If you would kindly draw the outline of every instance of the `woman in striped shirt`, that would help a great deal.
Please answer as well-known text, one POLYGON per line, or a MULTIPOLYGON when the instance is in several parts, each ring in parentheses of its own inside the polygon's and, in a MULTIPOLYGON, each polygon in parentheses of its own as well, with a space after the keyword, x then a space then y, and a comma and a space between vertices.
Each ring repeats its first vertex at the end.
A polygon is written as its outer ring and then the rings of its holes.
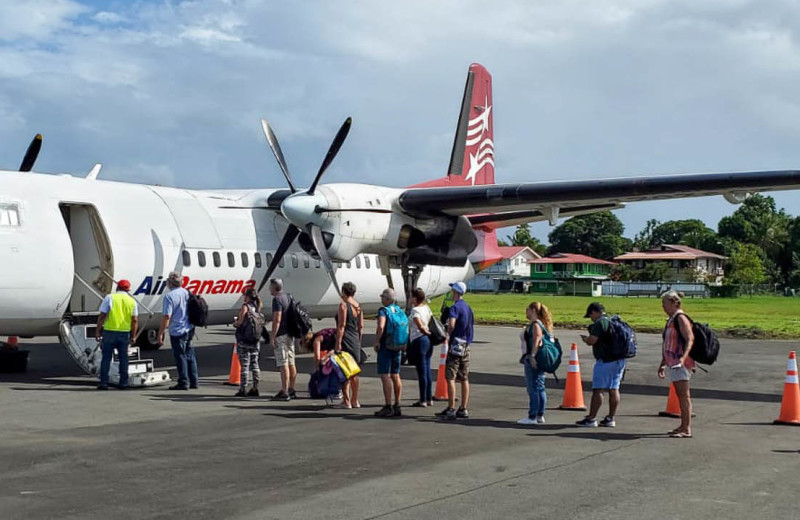
POLYGON ((669 433, 670 437, 683 438, 692 438, 691 424, 692 406, 689 383, 695 368, 695 361, 689 356, 694 340, 691 322, 681 308, 682 293, 671 290, 662 295, 662 308, 669 317, 663 333, 662 359, 658 372, 658 378, 664 378, 668 375, 678 397, 681 411, 681 423, 679 427, 669 433))

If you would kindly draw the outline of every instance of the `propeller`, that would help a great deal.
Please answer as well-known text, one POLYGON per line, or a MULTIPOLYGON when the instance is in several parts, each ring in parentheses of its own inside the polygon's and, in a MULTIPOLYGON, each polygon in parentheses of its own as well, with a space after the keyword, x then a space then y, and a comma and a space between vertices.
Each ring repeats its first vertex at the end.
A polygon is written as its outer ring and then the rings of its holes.
MULTIPOLYGON (((320 214, 328 211, 319 204, 326 199, 322 196, 314 193, 324 174, 335 158, 344 143, 352 124, 352 119, 348 117, 338 131, 310 187, 304 192, 298 191, 293 182, 286 162, 274 131, 266 120, 261 120, 263 132, 292 193, 280 200, 279 211, 289 221, 289 225, 270 264, 267 269, 258 288, 259 293, 281 261, 287 250, 303 230, 308 235, 333 283, 337 293, 341 294, 332 262, 329 256, 321 228, 315 222, 320 214)), ((278 209, 269 203, 267 209, 278 209)))
POLYGON ((42 143, 42 135, 37 133, 32 140, 25 154, 22 162, 19 168, 19 172, 28 172, 32 169, 40 151, 42 143))

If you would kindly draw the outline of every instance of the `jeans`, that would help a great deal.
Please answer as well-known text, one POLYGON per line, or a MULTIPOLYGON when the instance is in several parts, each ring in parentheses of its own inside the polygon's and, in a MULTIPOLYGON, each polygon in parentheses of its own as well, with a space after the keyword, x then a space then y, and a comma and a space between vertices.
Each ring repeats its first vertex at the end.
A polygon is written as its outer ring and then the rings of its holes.
POLYGON ((112 360, 114 349, 116 349, 118 354, 119 368, 119 387, 127 387, 129 378, 128 373, 128 346, 130 342, 130 332, 112 331, 103 331, 102 342, 102 355, 100 375, 100 386, 108 386, 110 364, 112 360))
POLYGON ((172 350, 178 374, 178 379, 177 384, 181 387, 198 387, 198 371, 194 348, 191 344, 194 333, 194 328, 192 330, 179 336, 170 336, 172 350))
POLYGON ((433 349, 428 336, 423 335, 412 342, 417 344, 413 347, 419 350, 420 361, 416 366, 418 377, 420 398, 419 399, 420 403, 432 402, 432 387, 431 364, 431 360, 433 349))
POLYGON ((528 414, 529 418, 534 419, 540 416, 544 416, 546 406, 545 377, 545 372, 532 367, 526 358, 524 366, 527 390, 529 397, 529 410, 528 414))

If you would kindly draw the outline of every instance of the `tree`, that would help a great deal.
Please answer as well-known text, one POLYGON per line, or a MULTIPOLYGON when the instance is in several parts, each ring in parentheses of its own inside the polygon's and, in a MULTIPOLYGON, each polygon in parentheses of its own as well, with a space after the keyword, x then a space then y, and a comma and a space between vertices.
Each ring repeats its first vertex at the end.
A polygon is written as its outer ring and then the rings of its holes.
POLYGON ((514 234, 508 237, 510 244, 514 246, 523 246, 528 247, 543 257, 546 251, 546 246, 530 234, 530 229, 528 224, 521 224, 517 226, 514 234))
POLYGON ((646 222, 645 228, 636 235, 633 241, 633 247, 639 250, 648 250, 657 246, 653 241, 653 231, 660 226, 660 222, 655 219, 651 219, 646 222))
POLYGON ((553 229, 548 236, 551 245, 548 252, 552 254, 557 252, 583 254, 599 258, 610 259, 624 252, 626 248, 630 247, 630 240, 623 238, 624 226, 620 220, 609 211, 573 217, 553 229))
POLYGON ((716 235, 714 231, 709 228, 701 221, 697 219, 681 220, 669 221, 659 225, 652 231, 651 241, 654 247, 657 247, 664 244, 680 244, 698 248, 711 237, 716 235))
POLYGON ((502 239, 498 239, 497 242, 499 247, 508 247, 509 245, 506 241, 502 239))
POLYGON ((639 273, 638 279, 641 281, 662 281, 666 279, 671 265, 667 262, 653 262, 647 264, 639 273))
POLYGON ((753 244, 739 244, 729 258, 726 276, 726 283, 735 284, 756 284, 764 282, 766 278, 764 266, 762 259, 763 251, 753 244))

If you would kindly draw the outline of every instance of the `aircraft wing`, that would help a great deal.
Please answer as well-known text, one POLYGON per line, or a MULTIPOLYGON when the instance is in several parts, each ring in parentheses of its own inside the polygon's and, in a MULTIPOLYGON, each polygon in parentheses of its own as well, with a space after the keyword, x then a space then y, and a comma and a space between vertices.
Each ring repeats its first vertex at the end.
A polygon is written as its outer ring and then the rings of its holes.
POLYGON ((554 222, 557 216, 571 216, 570 211, 588 213, 610 209, 607 205, 617 206, 630 202, 716 195, 724 195, 730 202, 742 202, 746 194, 755 192, 800 189, 800 171, 793 170, 747 172, 686 174, 644 177, 485 185, 453 187, 409 188, 400 195, 399 202, 404 211, 415 216, 426 217, 440 215, 469 216, 474 227, 492 228, 545 219, 554 222), (499 222, 500 226, 492 226, 492 222, 499 222))

